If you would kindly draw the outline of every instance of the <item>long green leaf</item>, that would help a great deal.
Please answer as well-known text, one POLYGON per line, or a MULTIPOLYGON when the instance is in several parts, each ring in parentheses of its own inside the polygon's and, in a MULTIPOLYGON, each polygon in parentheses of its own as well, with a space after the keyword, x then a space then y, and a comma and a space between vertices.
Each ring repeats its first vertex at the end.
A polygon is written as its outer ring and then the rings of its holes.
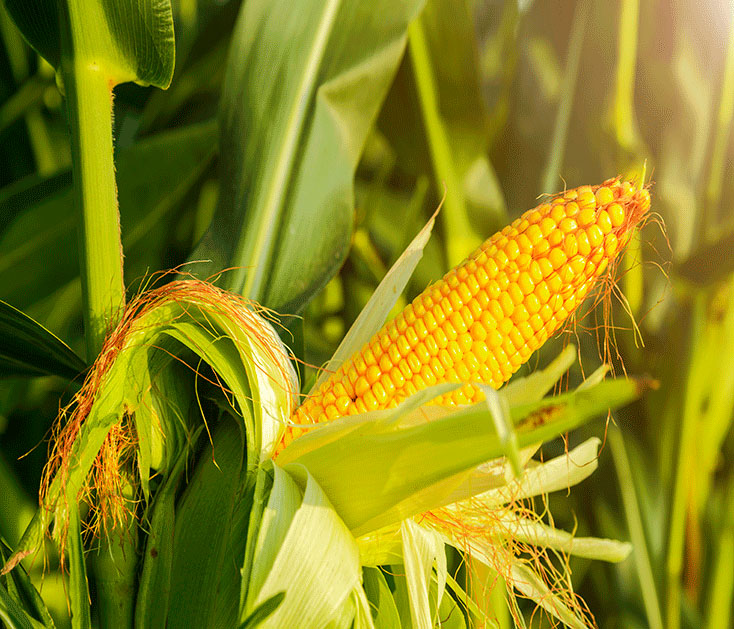
POLYGON ((86 367, 84 361, 80 358, 62 341, 41 325, 19 310, 0 300, 0 377, 56 374, 68 379, 76 378, 86 367))
POLYGON ((168 86, 173 75, 174 57, 173 22, 170 0, 45 0, 34 2, 22 0, 5 0, 5 6, 30 45, 55 67, 59 66, 62 55, 61 49, 62 41, 59 13, 67 11, 71 14, 75 54, 101 64, 105 71, 113 71, 118 82, 132 80, 164 88, 168 86))
POLYGON ((281 311, 297 311, 324 284, 344 259, 352 227, 354 172, 366 138, 404 50, 406 28, 424 0, 361 2, 357 0, 303 0, 296 11, 288 0, 254 0, 243 4, 230 52, 222 102, 222 192, 216 217, 192 258, 212 260, 200 273, 205 276, 233 266, 226 278, 227 287, 281 311), (299 251, 299 264, 293 264, 293 252, 299 251))

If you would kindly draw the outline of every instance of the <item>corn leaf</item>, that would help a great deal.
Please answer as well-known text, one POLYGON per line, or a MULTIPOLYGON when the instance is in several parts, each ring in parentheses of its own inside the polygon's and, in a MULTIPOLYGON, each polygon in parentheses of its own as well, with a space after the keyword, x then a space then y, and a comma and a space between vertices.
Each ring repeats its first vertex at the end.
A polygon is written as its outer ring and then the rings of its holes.
POLYGON ((173 546, 173 560, 170 585, 170 602, 167 620, 167 627, 211 627, 221 587, 236 587, 239 591, 239 584, 222 582, 223 565, 233 560, 225 553, 233 509, 241 472, 244 467, 242 429, 230 419, 220 424, 219 428, 213 435, 213 444, 204 454, 176 510, 173 546))
MULTIPOLYGON (((216 126, 211 122, 157 134, 121 151, 117 156, 116 165, 123 244, 126 253, 125 270, 128 282, 138 279, 151 270, 164 266, 166 242, 163 225, 169 221, 183 198, 213 159, 216 145, 216 126)), ((21 189, 10 189, 0 196, 0 214, 16 216, 0 235, 0 284, 3 288, 3 298, 24 310, 78 277, 76 220, 70 177, 67 173, 38 181, 32 180, 21 189)))
POLYGON ((1 300, 0 303, 0 377, 17 376, 57 375, 72 380, 86 368, 84 361, 79 357, 61 340, 26 314, 1 300))
POLYGON ((163 88, 168 86, 172 78, 174 63, 173 21, 170 0, 52 0, 37 2, 27 2, 23 0, 6 0, 5 6, 30 45, 55 67, 60 65, 65 37, 61 27, 68 20, 74 56, 94 62, 117 82, 134 81, 163 88))
POLYGON ((371 608, 375 626, 381 629, 401 629, 400 619, 392 593, 380 568, 367 567, 363 569, 363 586, 371 608))
POLYGON ((281 312, 296 312, 325 283, 345 258, 352 226, 354 172, 367 135, 403 53, 407 25, 422 5, 422 0, 379 1, 366 4, 357 0, 302 1, 296 13, 288 0, 255 0, 244 4, 234 33, 222 98, 222 191, 216 217, 192 259, 211 259, 211 263, 198 271, 204 276, 235 266, 226 276, 227 287, 281 312), (293 251, 301 252, 299 265, 293 265, 293 251))

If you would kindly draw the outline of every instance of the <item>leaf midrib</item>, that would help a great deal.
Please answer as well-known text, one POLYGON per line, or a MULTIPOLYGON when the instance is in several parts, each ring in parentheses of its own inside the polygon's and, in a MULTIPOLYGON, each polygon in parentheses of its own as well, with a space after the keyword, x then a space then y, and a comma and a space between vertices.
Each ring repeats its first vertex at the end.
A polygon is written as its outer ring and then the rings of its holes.
POLYGON ((242 274, 247 273, 241 293, 248 298, 257 299, 261 297, 261 289, 266 270, 266 260, 272 248, 276 219, 284 197, 290 170, 295 157, 298 142, 303 126, 305 117, 325 50, 333 28, 341 0, 329 0, 325 5, 307 60, 306 66, 289 114, 285 135, 265 197, 254 246, 248 261, 245 261, 246 232, 241 233, 238 240, 234 259, 239 267, 239 273, 232 273, 231 289, 238 290, 238 285, 242 280, 242 274))

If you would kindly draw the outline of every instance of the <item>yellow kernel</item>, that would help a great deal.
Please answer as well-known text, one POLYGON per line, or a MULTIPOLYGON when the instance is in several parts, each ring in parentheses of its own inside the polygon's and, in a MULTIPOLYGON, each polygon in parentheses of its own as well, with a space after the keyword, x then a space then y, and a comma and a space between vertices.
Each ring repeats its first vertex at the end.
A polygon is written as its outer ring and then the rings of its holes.
POLYGON ((390 377, 388 373, 384 373, 380 379, 380 383, 383 387, 389 396, 393 395, 395 391, 395 386, 390 377))
POLYGON ((409 367, 414 374, 419 372, 422 365, 415 354, 416 353, 410 353, 406 359, 409 367))
POLYGON ((540 309, 538 314, 545 324, 553 318, 553 309, 547 304, 543 304, 540 309))
POLYGON ((533 224, 528 227, 525 233, 525 235, 528 239, 533 247, 543 238, 543 234, 541 228, 537 224, 533 224))
POLYGON ((332 404, 336 401, 336 397, 333 392, 334 391, 327 391, 323 396, 322 401, 323 405, 327 406, 332 404))
POLYGON ((471 350, 471 347, 473 343, 473 338, 471 334, 467 332, 460 335, 457 339, 457 341, 463 353, 471 350))
POLYGON ((509 260, 508 256, 503 250, 499 250, 494 254, 494 258, 497 263, 498 268, 504 268, 507 264, 509 260))
POLYGON ((534 331, 529 322, 530 321, 522 321, 517 324, 517 329, 525 342, 522 348, 523 349, 531 350, 527 346, 528 342, 534 337, 534 331))
POLYGON ((509 317, 514 309, 514 301, 506 291, 500 295, 499 300, 498 300, 504 314, 504 315, 509 317))
POLYGON ((596 213, 594 209, 587 207, 580 211, 576 219, 579 225, 583 226, 587 226, 593 224, 596 219, 596 213))
POLYGON ((558 269, 566 263, 567 257, 563 250, 556 248, 550 251, 548 258, 550 262, 554 269, 558 269))
POLYGON ((449 341, 455 340, 457 334, 456 330, 451 322, 447 320, 441 328, 449 341))
POLYGON ((513 304, 519 304, 523 301, 524 297, 524 293, 520 288, 517 283, 512 283, 508 288, 507 292, 512 300, 513 304))
POLYGON ((401 358, 401 355, 397 343, 391 345, 388 349, 388 356, 390 361, 393 365, 398 363, 401 358))
POLYGON ((563 234, 560 230, 556 230, 550 234, 548 238, 548 242, 551 247, 556 247, 560 245, 563 240, 563 234))
POLYGON ((554 268, 553 264, 549 258, 550 257, 539 258, 538 262, 543 278, 547 277, 553 272, 554 268))
POLYGON ((379 363, 379 367, 382 372, 388 371, 392 368, 393 364, 389 357, 386 353, 381 356, 379 363))
POLYGON ((544 239, 537 242, 534 247, 534 254, 536 257, 540 256, 544 254, 549 250, 550 246, 547 240, 544 239))
POLYGON ((533 247, 533 244, 529 237, 524 233, 522 233, 517 236, 516 242, 521 253, 527 254, 531 252, 533 247))
POLYGON ((332 404, 328 406, 327 406, 325 410, 325 415, 326 413, 327 418, 332 420, 338 418, 339 416, 339 412, 336 407, 336 406, 332 404))
POLYGON ((578 255, 571 259, 569 263, 569 268, 571 268, 573 272, 573 276, 579 276, 583 274, 585 270, 586 264, 586 260, 582 256, 578 255))
POLYGON ((464 354, 461 362, 466 368, 470 375, 467 379, 471 379, 471 374, 476 373, 479 368, 479 362, 474 354, 468 349, 464 354))
POLYGON ((360 399, 366 410, 376 410, 380 407, 376 397, 371 391, 367 391, 361 398, 357 400, 355 404, 359 404, 360 399))
POLYGON ((384 388, 380 382, 376 382, 372 387, 372 392, 375 397, 377 401, 380 405, 384 404, 387 400, 387 393, 384 388))
POLYGON ((421 377, 429 387, 435 384, 437 380, 435 375, 428 365, 424 365, 420 373, 420 377, 421 377))
POLYGON ((530 263, 532 259, 531 255, 527 253, 522 253, 517 257, 516 261, 517 268, 522 269, 526 268, 530 263))
POLYGON ((352 401, 348 396, 344 395, 339 397, 336 401, 336 407, 339 412, 342 416, 346 414, 348 408, 352 401))
POLYGON ((465 332, 467 328, 465 321, 460 312, 454 312, 450 317, 450 321, 453 327, 457 334, 465 332))
POLYGON ((549 300, 550 296, 550 291, 546 282, 542 282, 537 285, 535 289, 534 294, 538 299, 541 303, 545 303, 549 300))
POLYGON ((431 359, 429 364, 431 369, 437 378, 442 378, 445 373, 445 369, 438 358, 439 357, 435 357, 431 359))
POLYGON ((619 227, 624 223, 625 217, 625 213, 623 207, 618 203, 614 203, 607 208, 613 227, 619 227))
POLYGON ((494 329, 489 332, 487 339, 487 345, 491 348, 496 348, 500 346, 502 342, 502 336, 497 329, 494 329))
POLYGON ((561 199, 561 203, 557 205, 554 205, 550 213, 550 217, 556 225, 561 222, 562 219, 565 218, 565 208, 563 204, 563 199, 561 199))
POLYGON ((557 295, 563 287, 563 282, 559 273, 563 271, 561 270, 567 267, 562 267, 562 269, 548 278, 546 281, 546 283, 549 289, 551 296, 549 301, 553 300, 553 298, 559 296, 557 295))
POLYGON ((543 216, 539 209, 534 209, 525 213, 524 217, 525 216, 529 224, 537 224, 541 220, 543 216))
POLYGON ((438 357, 441 363, 446 370, 451 369, 454 362, 449 353, 447 349, 442 349, 439 353, 438 357))
POLYGON ((531 294, 526 297, 524 304, 527 309, 528 313, 533 314, 537 312, 540 308, 541 304, 539 299, 535 294, 531 294))
POLYGON ((518 329, 515 327, 510 331, 509 338, 515 349, 518 349, 525 345, 525 340, 522 336, 518 329))
POLYGON ((387 348, 394 342, 390 338, 388 334, 384 334, 379 337, 379 342, 380 354, 387 350, 387 348))
POLYGON ((466 306, 471 314, 473 320, 477 319, 481 316, 482 309, 480 305, 476 299, 472 299, 466 306))
POLYGON ((478 305, 482 311, 486 309, 488 305, 490 300, 485 290, 480 290, 475 296, 475 300, 478 305))
POLYGON ((422 348, 423 344, 428 352, 429 356, 434 356, 438 353, 439 349, 434 336, 429 336, 421 343, 416 347, 416 351, 422 351, 418 348, 422 348))
POLYGON ((448 338, 442 328, 437 328, 434 332, 432 336, 436 343, 439 348, 445 348, 448 342, 448 338))
POLYGON ((564 240, 564 249, 566 256, 570 258, 578 253, 578 241, 575 233, 568 233, 564 240))
POLYGON ((369 383, 372 384, 377 381, 381 373, 380 368, 375 365, 371 365, 367 370, 365 375, 369 383))
POLYGON ((543 328, 543 320, 539 314, 535 314, 530 317, 528 322, 534 332, 537 332, 543 328))
MULTIPOLYGON (((469 370, 463 362, 464 361, 458 361, 455 368, 460 381, 466 381, 471 379, 471 374, 469 370)), ((461 393, 462 399, 466 400, 465 396, 461 393)), ((465 404, 468 402, 466 401, 461 402, 465 404)), ((460 389, 459 391, 453 393, 460 393, 460 389)))
POLYGON ((603 234, 606 234, 610 232, 612 228, 612 224, 611 219, 607 211, 601 211, 597 219, 597 224, 600 228, 603 234))
POLYGON ((448 346, 447 350, 451 359, 454 363, 460 361, 462 356, 462 351, 460 346, 457 341, 451 341, 448 346))
POLYGON ((488 296, 492 300, 498 299, 502 291, 497 281, 493 279, 487 286, 485 290, 488 296))
POLYGON ((489 307, 489 312, 498 323, 506 316, 500 303, 499 299, 490 302, 489 307))
POLYGON ((413 324, 411 328, 406 331, 406 335, 412 329, 415 333, 418 340, 425 338, 429 334, 425 324, 422 320, 416 320, 413 324))
POLYGON ((468 302, 472 298, 472 294, 469 289, 465 280, 458 288, 457 291, 461 299, 464 304, 468 302))
POLYGON ((364 357, 365 363, 368 366, 374 365, 376 362, 373 350, 371 346, 364 349, 362 353, 363 357, 364 357))
POLYGON ((516 285, 519 288, 523 295, 528 295, 533 292, 535 283, 527 271, 523 271, 518 278, 516 285))
POLYGON ((425 344, 421 342, 414 347, 414 352, 421 363, 427 363, 430 358, 430 354, 425 344))
POLYGON ((457 291, 453 291, 448 295, 448 299, 453 311, 460 309, 462 307, 463 303, 459 294, 457 291))
POLYGON ((475 321, 472 325, 469 331, 472 338, 477 341, 484 341, 487 335, 487 331, 485 325, 479 321, 475 321))
POLYGON ((578 195, 578 193, 577 189, 571 189, 564 192, 564 198, 569 199, 576 199, 578 195))
POLYGON ((548 237, 549 234, 553 232, 556 226, 556 222, 550 217, 544 217, 540 223, 540 227, 543 237, 548 237))
POLYGON ((612 233, 607 235, 605 242, 605 252, 608 257, 611 258, 616 254, 618 243, 617 237, 612 233))
POLYGON ((509 318, 505 318, 499 322, 498 328, 502 335, 507 335, 514 326, 513 321, 509 318))
POLYGON ((601 206, 603 206, 613 202, 614 198, 613 192, 606 186, 602 186, 597 190, 595 195, 597 203, 601 206))
POLYGON ((525 321, 530 317, 529 313, 527 309, 524 304, 516 305, 515 309, 512 315, 513 322, 517 323, 521 321, 525 321))
POLYGON ((509 260, 514 260, 519 255, 520 251, 519 245, 516 240, 510 240, 504 248, 504 252, 505 251, 509 260))
POLYGON ((576 235, 577 242, 578 246, 578 252, 583 256, 588 256, 591 251, 591 245, 586 232, 583 230, 579 230, 576 235))
POLYGON ((579 212, 579 208, 578 204, 572 201, 566 204, 566 212, 565 212, 567 217, 573 217, 579 212))
POLYGON ((604 239, 604 235, 601 229, 598 225, 591 225, 586 231, 587 236, 591 247, 595 248, 601 245, 604 239))
POLYGON ((389 374, 390 378, 394 385, 396 389, 400 388, 405 384, 405 379, 403 375, 398 367, 394 367, 389 374))
POLYGON ((369 388, 370 384, 364 376, 360 376, 357 380, 355 384, 354 389, 356 396, 362 396, 369 388))

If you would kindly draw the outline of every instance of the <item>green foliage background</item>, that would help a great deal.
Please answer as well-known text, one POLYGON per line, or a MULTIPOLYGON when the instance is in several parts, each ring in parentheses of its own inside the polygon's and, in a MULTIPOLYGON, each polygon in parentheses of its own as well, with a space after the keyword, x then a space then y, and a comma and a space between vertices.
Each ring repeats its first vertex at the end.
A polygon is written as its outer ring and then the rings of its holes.
MULTIPOLYGON (((615 314, 617 346, 627 372, 651 374, 661 385, 645 402, 617 414, 596 474, 554 511, 559 524, 587 533, 632 540, 635 555, 620 565, 572 563, 575 584, 603 627, 663 627, 681 606, 683 627, 729 627, 734 581, 734 470, 729 460, 734 402, 734 184, 734 146, 730 137, 734 103, 734 35, 731 2, 682 0, 545 2, 538 0, 430 0, 411 27, 404 57, 378 5, 336 23, 328 47, 344 47, 347 66, 322 68, 315 85, 337 79, 294 136, 288 179, 276 204, 252 183, 271 176, 253 170, 255 161, 278 173, 262 156, 273 141, 269 128, 250 127, 249 112, 269 106, 268 95, 307 74, 307 56, 247 59, 247 20, 237 25, 239 1, 175 0, 176 70, 168 92, 126 84, 115 89, 116 162, 127 285, 133 293, 148 273, 200 259, 185 269, 205 277, 227 265, 267 269, 254 281, 235 270, 224 274, 219 283, 302 319, 291 319, 288 343, 310 365, 325 363, 383 275, 446 194, 437 230, 409 287, 409 299, 500 226, 536 204, 538 195, 646 169, 659 222, 650 223, 629 253, 620 285, 628 301, 615 314), (339 101, 350 80, 365 80, 365 64, 391 64, 400 62, 394 80, 378 74, 373 90, 386 96, 364 105, 339 101), (360 47, 360 38, 339 40, 339 29, 355 29, 355 23, 382 33, 386 58, 360 47), (236 74, 225 62, 234 35, 251 74, 236 74), (262 225, 264 215, 274 226, 262 247, 249 244, 248 221, 262 225), (338 135, 340 121, 356 121, 348 138, 338 135), (645 346, 637 340, 626 310, 635 316, 645 346), (258 213, 241 209, 264 194, 258 213)), ((34 317, 84 356, 80 289, 66 119, 53 70, 30 49, 0 6, 0 298, 34 317)), ((0 383, 0 535, 16 542, 34 507, 51 419, 76 386, 53 376, 3 379, 0 383)), ((286 16, 270 15, 274 28, 292 29, 296 40, 319 15, 300 15, 297 2, 286 16)), ((587 372, 599 364, 593 333, 579 338, 587 372)), ((63 593, 51 578, 46 586, 57 613, 64 614, 63 593)), ((556 339, 541 354, 553 356, 564 339, 556 339)), ((249 2, 244 12, 263 10, 267 3, 249 2)), ((598 424, 581 431, 600 434, 598 424)))

